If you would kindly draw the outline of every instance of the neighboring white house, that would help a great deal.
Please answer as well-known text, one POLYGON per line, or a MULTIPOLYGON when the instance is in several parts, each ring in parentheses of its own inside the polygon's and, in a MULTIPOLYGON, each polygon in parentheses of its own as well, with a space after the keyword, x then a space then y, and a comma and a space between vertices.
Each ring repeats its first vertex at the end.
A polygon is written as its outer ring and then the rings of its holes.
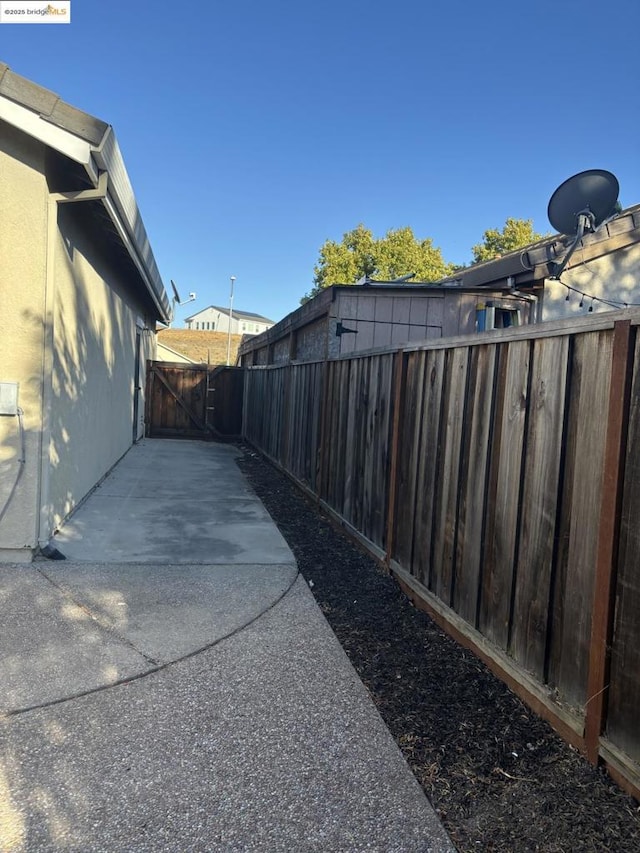
MULTIPOLYGON (((229 332, 230 309, 214 306, 210 306, 185 319, 186 328, 194 330, 229 332)), ((259 334, 271 328, 275 322, 263 316, 254 313, 232 310, 231 315, 231 334, 253 335, 259 334)))

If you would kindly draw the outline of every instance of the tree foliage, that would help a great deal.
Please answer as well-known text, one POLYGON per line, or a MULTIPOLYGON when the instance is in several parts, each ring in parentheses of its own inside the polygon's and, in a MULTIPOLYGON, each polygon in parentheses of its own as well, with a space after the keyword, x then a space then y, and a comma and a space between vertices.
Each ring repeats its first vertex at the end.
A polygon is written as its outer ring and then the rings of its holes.
POLYGON ((382 238, 375 238, 370 230, 360 223, 354 230, 345 233, 340 242, 328 239, 320 249, 318 262, 314 268, 314 287, 303 301, 316 295, 324 288, 334 284, 353 284, 364 276, 385 281, 390 281, 411 273, 415 273, 414 281, 436 281, 450 273, 454 267, 443 259, 441 251, 429 237, 421 241, 415 237, 411 228, 407 227, 391 230, 382 238))
MULTIPOLYGON (((360 224, 356 228, 343 234, 341 241, 327 239, 320 249, 318 261, 314 268, 314 288, 300 301, 305 302, 332 284, 353 284, 364 277, 385 281, 392 281, 414 272, 414 282, 435 282, 463 267, 445 262, 441 251, 430 238, 418 240, 409 226, 389 230, 383 238, 375 238, 371 230, 360 224)), ((483 236, 483 242, 472 247, 473 262, 487 261, 528 245, 549 236, 536 233, 533 228, 533 221, 508 218, 502 229, 488 229, 483 236)))
POLYGON ((537 234, 533 229, 533 221, 508 218, 502 230, 494 229, 487 229, 483 235, 483 242, 472 247, 473 254, 475 263, 490 260, 543 239, 546 235, 537 234))

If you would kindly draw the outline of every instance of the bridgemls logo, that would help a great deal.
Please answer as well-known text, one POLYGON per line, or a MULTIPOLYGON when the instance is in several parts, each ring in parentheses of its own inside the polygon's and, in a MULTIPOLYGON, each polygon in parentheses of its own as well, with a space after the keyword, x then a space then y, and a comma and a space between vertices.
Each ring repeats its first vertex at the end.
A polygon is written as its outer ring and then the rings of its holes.
POLYGON ((55 0, 55 2, 29 2, 29 0, 0 0, 0 23, 21 24, 67 24, 71 22, 71 0, 55 0))

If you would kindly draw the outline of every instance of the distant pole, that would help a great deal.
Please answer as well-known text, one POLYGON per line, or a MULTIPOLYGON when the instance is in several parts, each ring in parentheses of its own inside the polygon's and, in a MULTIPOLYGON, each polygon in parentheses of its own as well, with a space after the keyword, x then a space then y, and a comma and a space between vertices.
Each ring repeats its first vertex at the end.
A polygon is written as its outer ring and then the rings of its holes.
POLYGON ((231 329, 233 316, 232 309, 233 303, 234 283, 236 279, 236 276, 231 276, 230 279, 231 283, 230 296, 230 303, 228 323, 228 334, 227 357, 227 366, 231 365, 230 364, 231 342, 231 329))

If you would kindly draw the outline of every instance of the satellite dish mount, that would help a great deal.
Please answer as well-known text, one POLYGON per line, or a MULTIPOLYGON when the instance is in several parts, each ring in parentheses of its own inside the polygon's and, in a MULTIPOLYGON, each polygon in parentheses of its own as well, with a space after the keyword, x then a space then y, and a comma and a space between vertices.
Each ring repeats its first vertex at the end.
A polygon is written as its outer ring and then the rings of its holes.
POLYGON ((171 320, 169 326, 173 320, 175 315, 175 310, 176 304, 179 305, 188 304, 196 299, 196 292, 189 292, 189 298, 183 302, 180 297, 179 293, 175 284, 173 280, 171 280, 171 285, 173 292, 171 315, 171 320))
POLYGON ((553 278, 558 279, 568 263, 572 255, 585 233, 593 233, 612 218, 618 212, 618 202, 619 184, 617 178, 610 172, 603 170, 589 170, 573 176, 558 187, 551 197, 548 207, 548 217, 551 224, 559 233, 575 237, 562 262, 550 264, 553 278))

